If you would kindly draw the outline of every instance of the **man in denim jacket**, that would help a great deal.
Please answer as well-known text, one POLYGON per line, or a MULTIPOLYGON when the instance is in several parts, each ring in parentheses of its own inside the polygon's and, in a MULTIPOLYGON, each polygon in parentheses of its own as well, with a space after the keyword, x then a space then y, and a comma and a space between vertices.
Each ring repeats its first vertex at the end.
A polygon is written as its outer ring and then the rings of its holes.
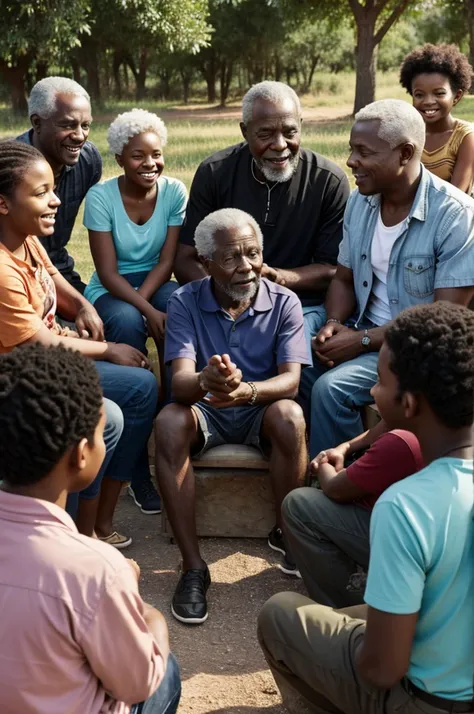
POLYGON ((325 304, 327 317, 326 324, 313 339, 314 366, 303 371, 301 391, 303 398, 310 399, 311 417, 311 458, 322 450, 351 439, 362 431, 360 408, 372 402, 370 390, 377 380, 378 353, 388 324, 404 308, 440 300, 468 305, 474 291, 474 200, 456 188, 428 172, 421 164, 421 155, 425 140, 425 124, 420 114, 404 101, 387 99, 372 103, 356 114, 350 141, 351 153, 347 162, 353 173, 357 187, 349 199, 344 218, 344 233, 339 252, 337 270, 328 292, 325 304))

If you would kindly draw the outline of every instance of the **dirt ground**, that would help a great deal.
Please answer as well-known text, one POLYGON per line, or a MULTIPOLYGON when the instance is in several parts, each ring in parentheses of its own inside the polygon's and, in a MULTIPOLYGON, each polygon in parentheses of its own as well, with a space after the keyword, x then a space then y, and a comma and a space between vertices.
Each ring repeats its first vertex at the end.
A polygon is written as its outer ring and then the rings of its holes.
POLYGON ((265 540, 210 538, 201 540, 201 551, 210 568, 212 583, 209 593, 209 620, 201 626, 187 626, 175 621, 170 612, 170 602, 177 581, 180 558, 178 547, 160 534, 161 516, 146 516, 140 513, 130 497, 125 495, 120 498, 115 523, 117 530, 133 537, 133 544, 124 551, 124 555, 135 559, 141 567, 141 591, 143 598, 161 610, 168 621, 171 646, 181 666, 183 692, 178 714, 284 714, 280 696, 259 647, 256 635, 256 621, 261 606, 271 595, 284 590, 304 591, 301 581, 285 575, 277 568, 278 554, 271 551, 265 540))

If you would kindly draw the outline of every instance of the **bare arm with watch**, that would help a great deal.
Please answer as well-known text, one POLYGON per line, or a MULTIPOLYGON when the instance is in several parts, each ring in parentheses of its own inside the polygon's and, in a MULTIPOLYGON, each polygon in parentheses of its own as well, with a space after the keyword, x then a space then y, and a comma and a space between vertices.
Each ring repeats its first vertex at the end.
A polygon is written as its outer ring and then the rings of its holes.
POLYGON ((242 380, 242 372, 231 360, 228 354, 221 355, 214 355, 210 358, 207 366, 200 372, 195 372, 195 361, 184 358, 173 360, 172 392, 177 402, 184 404, 191 405, 203 399, 215 408, 222 408, 270 403, 280 399, 295 397, 298 389, 301 369, 300 365, 296 363, 286 363, 278 366, 278 375, 265 381, 257 382, 246 382, 242 380))

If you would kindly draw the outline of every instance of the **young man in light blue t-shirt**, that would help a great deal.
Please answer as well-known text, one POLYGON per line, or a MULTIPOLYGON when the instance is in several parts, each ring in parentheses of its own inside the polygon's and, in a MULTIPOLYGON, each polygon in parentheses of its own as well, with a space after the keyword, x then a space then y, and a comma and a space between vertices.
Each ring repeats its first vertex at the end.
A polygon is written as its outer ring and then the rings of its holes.
POLYGON ((379 357, 378 381, 371 392, 389 429, 408 429, 419 439, 426 468, 391 486, 377 501, 371 520, 371 554, 365 599, 367 606, 336 611, 295 593, 281 593, 268 600, 259 617, 259 640, 289 711, 297 712, 364 714, 433 714, 443 712, 474 712, 473 684, 474 668, 474 504, 472 427, 474 419, 474 311, 443 302, 406 309, 389 325, 379 357))

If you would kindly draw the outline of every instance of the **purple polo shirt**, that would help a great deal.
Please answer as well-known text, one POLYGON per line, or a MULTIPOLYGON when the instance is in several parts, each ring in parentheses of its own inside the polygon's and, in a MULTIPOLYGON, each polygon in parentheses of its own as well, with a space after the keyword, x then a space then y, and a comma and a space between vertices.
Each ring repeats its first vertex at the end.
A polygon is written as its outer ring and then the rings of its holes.
POLYGON ((173 294, 168 303, 166 327, 165 359, 168 363, 177 358, 188 358, 195 361, 197 371, 201 371, 213 355, 227 353, 242 372, 244 381, 263 381, 278 375, 277 366, 284 363, 299 363, 305 365, 310 363, 305 338, 301 302, 295 293, 264 278, 260 282, 260 286, 253 305, 235 320, 216 302, 210 277, 184 285, 173 294))

